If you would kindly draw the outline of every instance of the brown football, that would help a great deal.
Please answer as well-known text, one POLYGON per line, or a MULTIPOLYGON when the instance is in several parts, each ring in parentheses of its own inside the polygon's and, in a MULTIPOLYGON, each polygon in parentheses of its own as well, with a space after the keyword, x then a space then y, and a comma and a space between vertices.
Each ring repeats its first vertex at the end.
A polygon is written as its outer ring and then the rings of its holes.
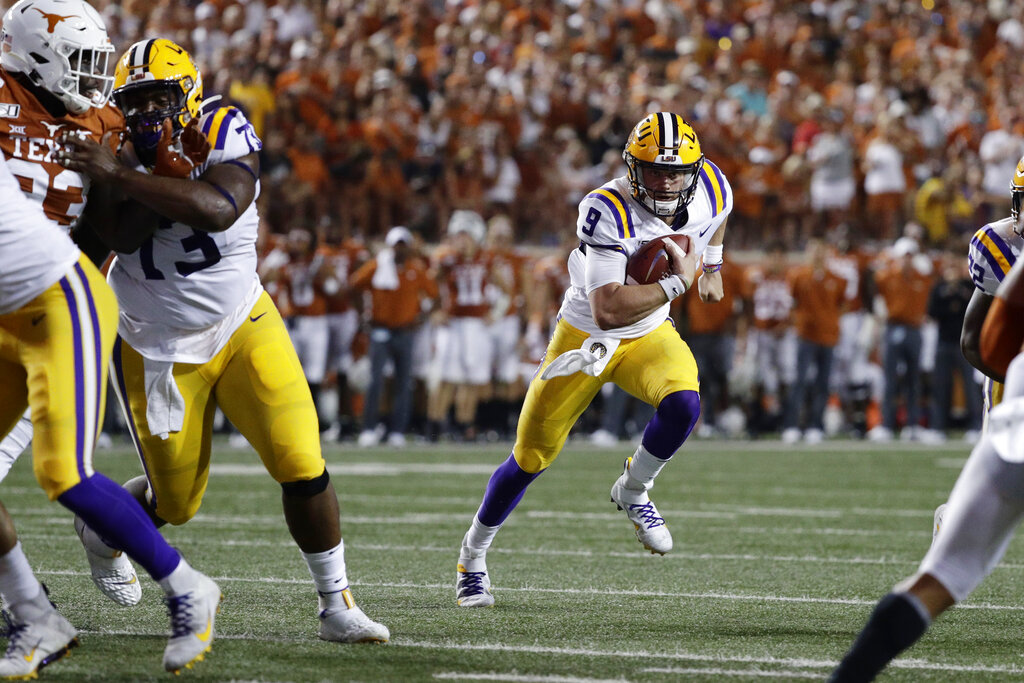
POLYGON ((688 253, 691 247, 690 238, 684 234, 676 233, 659 237, 646 243, 628 259, 626 268, 627 284, 646 284, 658 282, 669 270, 669 260, 662 239, 667 237, 676 243, 683 251, 688 253))

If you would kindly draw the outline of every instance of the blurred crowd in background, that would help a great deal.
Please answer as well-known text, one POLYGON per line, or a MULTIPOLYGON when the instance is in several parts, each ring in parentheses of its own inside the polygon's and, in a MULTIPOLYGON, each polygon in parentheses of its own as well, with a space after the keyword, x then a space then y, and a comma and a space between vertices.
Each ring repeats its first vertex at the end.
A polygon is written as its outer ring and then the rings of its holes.
MULTIPOLYGON (((951 425, 972 433, 979 425, 976 376, 948 381, 935 374, 935 359, 952 326, 928 306, 928 295, 946 280, 967 283, 967 241, 981 225, 1009 214, 1008 182, 1024 149, 1024 93, 1016 88, 1024 37, 1024 4, 998 0, 449 0, 95 0, 118 50, 144 37, 164 36, 190 49, 202 72, 206 97, 218 95, 244 110, 262 139, 262 275, 286 315, 292 316, 297 346, 324 359, 309 360, 325 429, 370 443, 411 432, 429 437, 506 435, 565 285, 565 256, 575 243, 576 205, 586 191, 624 172, 620 151, 631 127, 649 110, 681 113, 697 130, 704 151, 729 177, 736 198, 726 240, 727 302, 714 307, 683 301, 679 326, 701 364, 705 411, 701 434, 779 431, 792 440, 848 430, 937 440, 951 425), (367 392, 383 398, 383 415, 391 414, 396 392, 373 386, 380 372, 390 378, 406 352, 373 331, 391 327, 374 317, 374 284, 351 282, 358 267, 383 255, 393 270, 397 245, 440 289, 415 297, 422 306, 400 329, 409 332, 411 390, 407 424, 362 420, 367 392), (488 304, 475 309, 496 325, 493 369, 484 384, 462 372, 449 382, 438 360, 460 280, 444 255, 474 251, 450 233, 469 236, 488 280, 477 282, 488 304), (834 345, 824 397, 806 389, 815 382, 795 360, 805 318, 796 282, 776 269, 814 262, 825 251, 833 273, 846 283, 836 313, 844 331, 834 345), (921 275, 913 312, 881 286, 887 269, 906 267, 921 275), (890 323, 921 329, 918 350, 887 361, 890 323), (774 288, 773 323, 760 322, 759 295, 774 288), (759 356, 774 337, 781 341, 774 376, 759 356), (302 319, 331 316, 326 346, 319 327, 302 319), (395 225, 409 228, 404 239, 384 240, 395 225), (467 227, 464 211, 478 217, 487 228, 467 227), (898 385, 892 373, 915 380, 898 385)), ((624 397, 609 392, 578 429, 606 440, 642 427, 647 418, 624 397)))

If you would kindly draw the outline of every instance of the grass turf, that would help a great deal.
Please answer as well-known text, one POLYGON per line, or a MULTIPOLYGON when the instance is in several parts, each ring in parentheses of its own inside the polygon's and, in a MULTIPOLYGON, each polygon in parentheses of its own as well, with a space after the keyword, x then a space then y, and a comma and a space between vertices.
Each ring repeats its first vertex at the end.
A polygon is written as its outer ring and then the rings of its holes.
MULTIPOLYGON (((491 470, 507 456, 507 447, 414 447, 401 451, 330 446, 324 449, 341 502, 348 568, 356 599, 368 614, 390 626, 391 644, 344 646, 318 641, 314 590, 280 513, 280 491, 250 451, 234 451, 218 440, 209 486, 200 514, 188 524, 165 532, 192 564, 218 580, 225 594, 213 652, 183 678, 199 681, 604 681, 823 679, 854 638, 878 597, 914 569, 929 545, 932 511, 947 496, 969 448, 960 444, 934 448, 829 441, 817 448, 782 446, 778 442, 732 443, 691 441, 663 472, 652 495, 675 535, 675 549, 664 557, 650 555, 637 543, 627 520, 608 500, 608 491, 631 445, 601 451, 572 445, 532 487, 498 536, 488 558, 497 604, 493 609, 457 609, 452 586, 459 542, 479 502, 491 470)), ((40 675, 54 681, 166 681, 160 662, 168 626, 158 587, 146 577, 142 604, 120 609, 94 590, 69 515, 37 489, 26 456, 0 487, 0 497, 12 513, 30 560, 63 612, 82 632, 82 646, 40 675)), ((1019 649, 1024 563, 1019 547, 1012 545, 1003 563, 965 605, 940 618, 923 640, 883 675, 883 681, 1020 680, 1024 675, 1019 649)), ((120 482, 140 473, 136 459, 125 446, 98 452, 95 466, 120 482)))

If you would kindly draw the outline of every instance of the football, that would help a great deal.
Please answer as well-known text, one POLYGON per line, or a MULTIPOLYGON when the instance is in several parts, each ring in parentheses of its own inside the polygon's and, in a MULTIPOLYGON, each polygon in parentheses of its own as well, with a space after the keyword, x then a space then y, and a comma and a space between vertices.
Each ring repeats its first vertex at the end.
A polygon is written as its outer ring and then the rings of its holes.
POLYGON ((688 253, 691 247, 690 238, 684 234, 671 234, 659 237, 646 243, 628 259, 626 270, 626 284, 648 284, 658 282, 669 270, 669 260, 662 239, 666 237, 676 243, 683 251, 688 253))

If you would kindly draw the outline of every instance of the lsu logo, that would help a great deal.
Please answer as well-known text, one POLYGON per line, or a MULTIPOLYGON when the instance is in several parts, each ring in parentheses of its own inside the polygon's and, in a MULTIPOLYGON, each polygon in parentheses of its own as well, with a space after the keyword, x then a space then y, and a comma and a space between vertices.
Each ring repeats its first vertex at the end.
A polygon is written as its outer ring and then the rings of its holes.
POLYGON ((20 114, 20 104, 0 103, 0 118, 18 118, 20 114))
POLYGON ((597 356, 599 360, 604 358, 607 354, 607 348, 604 344, 599 342, 594 342, 589 349, 590 353, 591 353, 597 356))

